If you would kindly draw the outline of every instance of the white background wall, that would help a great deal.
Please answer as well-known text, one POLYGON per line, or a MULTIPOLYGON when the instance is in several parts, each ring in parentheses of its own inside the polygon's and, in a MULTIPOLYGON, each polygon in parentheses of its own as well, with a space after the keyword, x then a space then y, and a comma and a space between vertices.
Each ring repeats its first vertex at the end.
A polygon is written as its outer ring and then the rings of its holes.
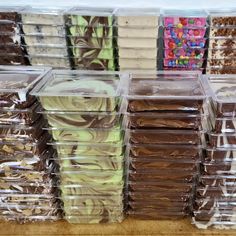
POLYGON ((78 5, 82 6, 105 7, 141 7, 139 8, 146 7, 155 7, 172 8, 181 9, 188 8, 186 9, 209 8, 236 8, 236 0, 0 0, 0 5, 21 5, 44 6, 74 6, 78 5))

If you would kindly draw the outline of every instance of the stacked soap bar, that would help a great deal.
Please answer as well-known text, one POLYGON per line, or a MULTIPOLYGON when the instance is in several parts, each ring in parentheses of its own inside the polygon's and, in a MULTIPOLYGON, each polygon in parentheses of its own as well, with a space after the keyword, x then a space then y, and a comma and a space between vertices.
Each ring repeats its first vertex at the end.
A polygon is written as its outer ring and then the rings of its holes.
POLYGON ((84 9, 75 7, 66 12, 65 16, 65 20, 67 29, 69 48, 71 52, 72 58, 72 64, 74 69, 106 70, 112 71, 116 70, 116 61, 114 43, 113 11, 112 9, 98 9, 90 8, 84 9))
POLYGON ((118 51, 119 70, 136 70, 147 70, 156 71, 158 63, 157 60, 158 52, 159 18, 160 13, 158 9, 117 9, 115 15, 116 15, 117 37, 118 51))
POLYGON ((207 68, 206 72, 210 74, 236 74, 236 10, 224 11, 209 11, 210 19, 209 45, 208 55, 207 68))
POLYGON ((70 68, 70 64, 67 46, 66 39, 66 32, 64 22, 63 9, 39 8, 34 8, 28 7, 20 12, 22 20, 22 26, 24 41, 27 51, 29 60, 31 65, 43 65, 50 66, 56 68, 70 68))
POLYGON ((0 219, 11 220, 16 220, 22 223, 30 221, 47 220, 54 220, 58 219, 58 206, 55 197, 57 193, 55 186, 55 180, 51 174, 56 170, 56 164, 50 160, 53 154, 51 150, 47 149, 47 144, 49 137, 48 132, 43 132, 42 128, 45 122, 43 118, 37 112, 39 104, 34 96, 29 95, 32 88, 39 80, 47 76, 48 70, 24 67, 7 67, 1 66, 0 69, 0 160, 0 219))
POLYGON ((190 213, 194 191, 195 178, 198 173, 199 162, 201 157, 201 149, 202 121, 204 117, 202 113, 202 108, 205 96, 198 74, 181 72, 172 73, 167 71, 154 73, 133 74, 126 97, 128 101, 127 119, 128 123, 127 137, 128 145, 129 166, 128 195, 129 215, 142 219, 175 219, 184 217, 190 213))
POLYGON ((24 49, 21 45, 21 37, 20 35, 21 31, 21 27, 20 23, 21 19, 20 14, 18 13, 21 9, 22 8, 14 7, 1 7, 0 10, 0 64, 3 65, 23 65, 27 64, 27 60, 24 56, 24 49))
POLYGON ((202 170, 199 185, 197 189, 197 197, 193 219, 196 226, 200 228, 206 228, 212 226, 218 228, 236 228, 235 209, 236 200, 235 199, 236 162, 236 85, 235 76, 219 75, 214 75, 210 76, 206 76, 204 80, 206 83, 206 88, 211 98, 209 104, 209 110, 211 113, 211 123, 212 127, 208 134, 208 144, 202 164, 202 170))
POLYGON ((122 81, 127 78, 118 73, 107 72, 53 71, 53 76, 48 80, 38 85, 33 92, 39 99, 44 109, 44 113, 50 126, 48 129, 52 134, 54 141, 50 144, 57 150, 60 167, 61 191, 62 202, 64 202, 65 219, 72 223, 94 223, 119 222, 123 221, 124 199, 123 191, 124 187, 124 150, 122 124, 121 109, 121 90, 124 86, 122 81))
POLYGON ((198 11, 168 10, 164 10, 163 15, 163 41, 164 47, 163 58, 163 65, 164 69, 193 70, 203 70, 204 62, 206 51, 206 33, 207 25, 206 20, 207 16, 205 12, 200 10, 198 11))

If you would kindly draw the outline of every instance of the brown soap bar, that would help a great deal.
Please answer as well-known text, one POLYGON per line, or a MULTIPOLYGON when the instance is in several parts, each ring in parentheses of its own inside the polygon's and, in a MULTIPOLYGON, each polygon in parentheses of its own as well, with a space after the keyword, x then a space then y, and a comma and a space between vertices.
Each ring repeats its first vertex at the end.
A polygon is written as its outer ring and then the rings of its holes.
POLYGON ((236 48, 236 40, 235 38, 231 38, 225 37, 224 38, 220 37, 218 38, 210 38, 209 41, 209 48, 213 49, 220 48, 225 48, 232 49, 236 48))
POLYGON ((215 132, 217 133, 234 132, 235 134, 236 130, 236 118, 219 118, 215 120, 214 127, 215 132))
POLYGON ((209 49, 208 52, 208 59, 222 59, 226 58, 230 59, 234 57, 235 59, 236 55, 236 50, 231 49, 233 48, 227 47, 229 48, 225 47, 227 48, 215 49, 209 49))
POLYGON ((193 144, 195 145, 200 144, 201 140, 200 137, 200 133, 195 131, 187 132, 189 131, 180 131, 160 130, 130 130, 129 135, 130 133, 130 142, 136 144, 184 144, 193 144))
MULTIPOLYGON (((8 54, 17 54, 15 55, 21 56, 19 55, 23 56, 24 54, 24 48, 22 46, 15 44, 11 45, 0 45, 0 52, 1 56, 3 56, 7 57, 8 54)), ((10 57, 12 55, 9 55, 9 59, 10 58, 14 58, 15 57, 10 57)))
POLYGON ((214 27, 210 28, 210 36, 213 37, 228 37, 226 36, 232 37, 236 37, 236 28, 232 27, 214 27))
POLYGON ((236 65, 236 58, 234 59, 235 58, 228 59, 230 58, 221 59, 222 58, 218 59, 208 59, 207 62, 207 67, 220 67, 224 66, 235 67, 236 65))
POLYGON ((221 163, 214 164, 210 163, 208 164, 204 164, 203 162, 203 169, 205 174, 214 175, 226 173, 228 172, 229 173, 236 174, 235 164, 228 162, 229 163, 225 163, 219 164, 221 163))
POLYGON ((207 186, 215 187, 222 186, 232 186, 234 185, 236 181, 236 177, 233 176, 235 175, 230 176, 224 175, 226 176, 218 175, 212 175, 214 176, 206 175, 202 175, 199 181, 201 185, 202 186, 206 187, 207 186))
POLYGON ((169 112, 164 113, 144 112, 139 112, 141 113, 129 114, 128 117, 128 126, 131 128, 160 128, 181 129, 192 129, 197 130, 201 129, 202 124, 201 123, 203 117, 199 115, 192 115, 188 113, 167 113, 169 112))
POLYGON ((236 148, 236 134, 232 133, 234 134, 221 133, 223 134, 210 134, 208 135, 209 141, 209 145, 212 147, 230 147, 235 146, 236 148))
POLYGON ((218 197, 218 198, 225 197, 233 197, 236 193, 236 189, 234 187, 226 186, 224 188, 220 187, 203 187, 197 188, 196 192, 198 197, 213 197, 211 198, 218 197))
POLYGON ((214 67, 206 68, 206 73, 209 74, 236 74, 236 68, 234 67, 226 66, 222 66, 220 67, 214 67))
POLYGON ((0 20, 6 20, 15 22, 19 22, 21 17, 20 16, 17 12, 12 12, 14 11, 9 12, 5 11, 7 12, 1 11, 0 14, 0 20))

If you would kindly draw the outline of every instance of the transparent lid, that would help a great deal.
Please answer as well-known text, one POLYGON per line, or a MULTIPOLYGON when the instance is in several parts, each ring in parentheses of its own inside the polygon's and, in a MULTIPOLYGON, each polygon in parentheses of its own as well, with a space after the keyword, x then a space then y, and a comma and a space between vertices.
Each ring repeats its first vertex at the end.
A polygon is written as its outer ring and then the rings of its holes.
POLYGON ((113 11, 115 11, 111 8, 101 8, 85 7, 87 8, 79 7, 74 7, 70 9, 66 12, 67 16, 69 14, 73 15, 88 16, 113 16, 113 11))
POLYGON ((207 11, 211 18, 212 17, 223 17, 232 16, 236 16, 236 8, 233 8, 229 9, 211 9, 207 10, 207 11))
POLYGON ((144 72, 139 74, 135 73, 131 74, 132 80, 130 80, 129 87, 126 96, 129 99, 199 99, 197 100, 206 98, 200 78, 200 75, 197 71, 196 73, 192 72, 185 73, 181 72, 180 73, 176 72, 170 72, 172 73, 164 72, 158 72, 155 74, 153 73, 152 75, 144 72))
POLYGON ((41 79, 46 76, 46 75, 49 71, 49 68, 45 67, 41 67, 13 66, 0 66, 0 93, 18 93, 19 97, 21 101, 26 101, 26 96, 35 84, 41 79))
POLYGON ((12 13, 21 11, 22 10, 26 8, 22 6, 0 6, 0 12, 8 12, 12 13))
POLYGON ((120 16, 158 16, 156 17, 160 16, 160 9, 158 8, 119 8, 114 11, 115 15, 120 16))
POLYGON ((235 75, 204 75, 203 78, 205 88, 207 95, 213 98, 213 100, 219 103, 236 103, 236 84, 235 75))
POLYGON ((166 9, 162 11, 163 15, 163 17, 187 17, 196 18, 194 17, 198 18, 201 17, 206 18, 207 16, 207 12, 205 10, 195 9, 166 9))
POLYGON ((87 71, 83 71, 59 70, 54 70, 49 78, 43 80, 35 87, 31 93, 31 95, 42 96, 65 96, 88 97, 102 97, 108 98, 120 96, 121 92, 124 87, 123 82, 129 78, 129 74, 122 73, 116 72, 105 72, 87 71))
POLYGON ((40 14, 55 15, 59 15, 63 14, 64 10, 65 12, 65 7, 61 8, 57 7, 29 7, 29 6, 25 8, 20 11, 21 14, 40 14))

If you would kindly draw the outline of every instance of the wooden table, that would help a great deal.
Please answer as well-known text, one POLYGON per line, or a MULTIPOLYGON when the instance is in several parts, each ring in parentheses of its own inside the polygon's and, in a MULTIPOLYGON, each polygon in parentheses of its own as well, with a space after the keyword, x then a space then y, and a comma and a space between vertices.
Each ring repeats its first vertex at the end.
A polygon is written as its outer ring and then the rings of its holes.
POLYGON ((32 236, 39 235, 58 235, 56 236, 65 235, 152 235, 185 236, 218 235, 222 236, 225 235, 229 235, 233 236, 236 235, 236 230, 198 230, 191 224, 189 220, 173 221, 146 221, 136 220, 128 218, 123 223, 119 224, 103 224, 79 225, 81 224, 73 225, 63 221, 52 223, 52 222, 28 224, 20 224, 5 222, 0 222, 0 235, 28 235, 32 236))

